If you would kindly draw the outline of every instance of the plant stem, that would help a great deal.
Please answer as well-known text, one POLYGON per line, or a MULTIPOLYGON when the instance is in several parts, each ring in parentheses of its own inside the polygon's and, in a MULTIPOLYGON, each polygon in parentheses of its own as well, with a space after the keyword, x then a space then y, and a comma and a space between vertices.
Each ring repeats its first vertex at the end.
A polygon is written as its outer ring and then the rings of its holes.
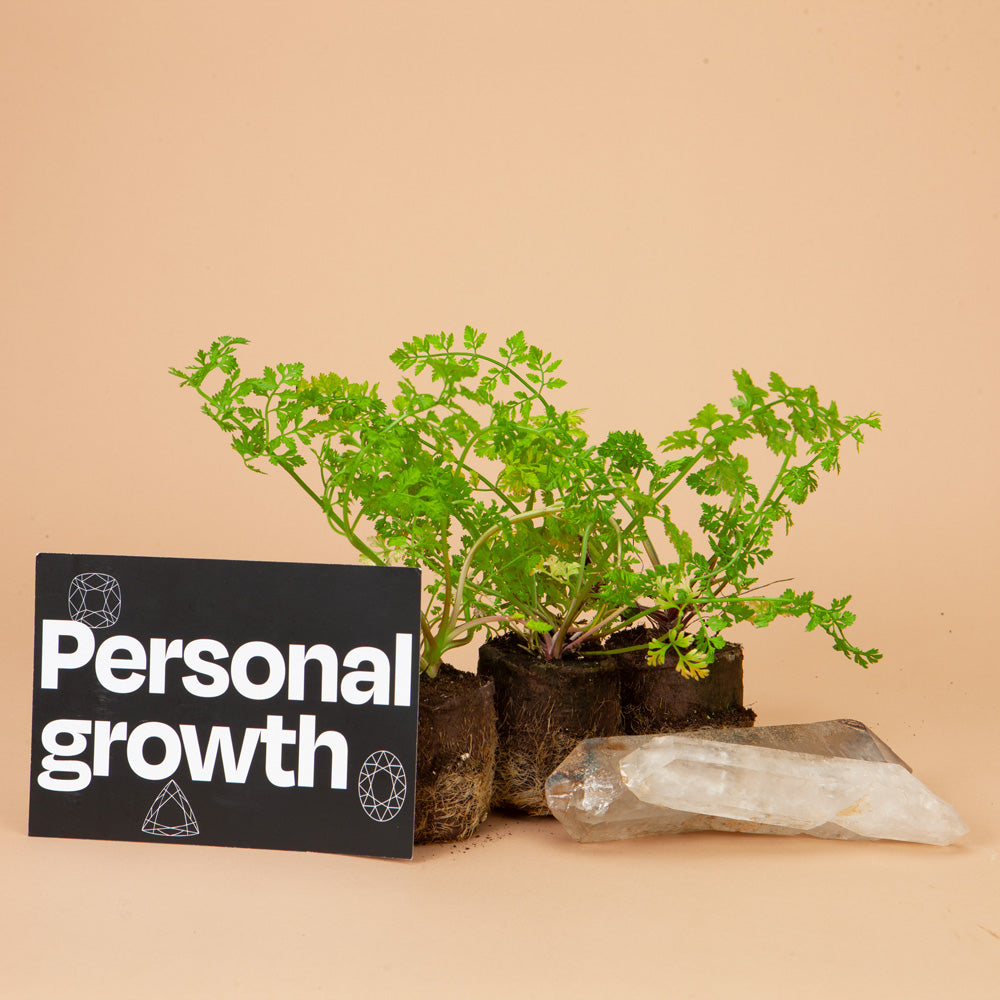
MULTIPOLYGON (((478 538, 470 548, 463 563, 458 582, 455 598, 455 609, 453 613, 453 620, 450 627, 454 627, 458 611, 463 605, 465 584, 472 561, 479 548, 503 529, 505 525, 501 523, 493 526, 478 538)), ((506 515, 507 524, 512 524, 561 512, 564 508, 564 504, 557 504, 549 507, 541 508, 513 515, 506 515)))

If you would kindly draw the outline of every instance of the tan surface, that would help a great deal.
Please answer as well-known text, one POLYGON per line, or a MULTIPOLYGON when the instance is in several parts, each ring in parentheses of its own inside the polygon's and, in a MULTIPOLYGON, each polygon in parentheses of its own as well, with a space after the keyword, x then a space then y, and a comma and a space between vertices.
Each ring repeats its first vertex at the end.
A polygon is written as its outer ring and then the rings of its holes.
POLYGON ((6 367, 2 624, 0 993, 17 998, 404 996, 721 996, 730 986, 751 997, 995 997, 1000 969, 1000 831, 996 738, 996 392, 1000 146, 1000 16, 994 3, 516 3, 12 2, 0 2, 0 326, 6 367), (419 850, 413 864, 219 849, 29 840, 26 836, 33 554, 39 550, 316 560, 349 558, 287 481, 251 477, 165 371, 222 332, 250 336, 255 360, 294 360, 388 381, 387 353, 404 337, 468 323, 502 337, 520 328, 564 358, 570 393, 590 408, 590 427, 671 431, 704 401, 725 398, 732 366, 814 383, 848 410, 881 409, 886 429, 805 507, 773 570, 825 596, 854 592, 861 640, 882 646, 886 660, 866 674, 793 625, 747 636, 748 696, 764 724, 848 716, 863 719, 963 814, 973 831, 954 849, 705 835, 579 848, 551 821, 492 820, 472 845, 419 850))

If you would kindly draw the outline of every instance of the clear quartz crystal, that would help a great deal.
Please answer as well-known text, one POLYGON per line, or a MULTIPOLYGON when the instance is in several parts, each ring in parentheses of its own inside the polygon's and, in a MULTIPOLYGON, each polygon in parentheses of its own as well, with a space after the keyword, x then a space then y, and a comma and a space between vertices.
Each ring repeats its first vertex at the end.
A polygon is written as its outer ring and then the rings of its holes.
POLYGON ((664 736, 615 737, 583 741, 548 780, 545 793, 550 809, 576 840, 590 842, 668 833, 714 830, 792 835, 800 833, 834 839, 893 839, 940 845, 949 844, 968 830, 954 809, 913 777, 908 768, 869 728, 850 719, 809 724, 748 729, 709 729, 664 736))

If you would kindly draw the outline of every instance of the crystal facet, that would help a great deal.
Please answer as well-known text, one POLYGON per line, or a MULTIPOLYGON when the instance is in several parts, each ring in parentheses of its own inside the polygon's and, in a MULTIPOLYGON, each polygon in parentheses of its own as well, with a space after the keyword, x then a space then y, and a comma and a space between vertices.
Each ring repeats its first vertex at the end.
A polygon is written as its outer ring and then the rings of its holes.
POLYGON ((954 809, 912 776, 907 765, 864 725, 849 719, 808 724, 747 729, 708 729, 663 736, 615 737, 583 741, 546 782, 546 798, 551 811, 577 841, 592 842, 658 834, 713 830, 791 835, 800 834, 837 839, 892 839, 939 845, 949 844, 968 830, 954 809))

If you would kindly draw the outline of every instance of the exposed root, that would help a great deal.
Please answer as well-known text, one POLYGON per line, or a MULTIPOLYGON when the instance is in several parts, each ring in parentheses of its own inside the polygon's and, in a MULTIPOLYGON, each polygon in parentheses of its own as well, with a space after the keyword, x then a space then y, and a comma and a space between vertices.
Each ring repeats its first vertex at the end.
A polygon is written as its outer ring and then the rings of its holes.
POLYGON ((437 772, 432 782, 418 784, 414 838, 417 843, 434 843, 466 839, 471 836, 488 814, 493 782, 495 759, 495 741, 492 750, 477 766, 468 755, 456 759, 454 766, 437 772))

